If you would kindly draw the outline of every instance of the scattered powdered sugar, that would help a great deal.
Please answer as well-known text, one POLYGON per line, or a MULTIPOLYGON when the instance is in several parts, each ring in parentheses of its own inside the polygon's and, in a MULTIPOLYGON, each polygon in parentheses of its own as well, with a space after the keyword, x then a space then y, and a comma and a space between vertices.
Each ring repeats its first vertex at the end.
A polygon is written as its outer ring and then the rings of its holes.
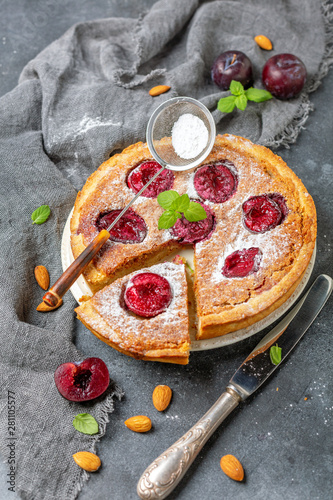
POLYGON ((120 122, 115 122, 111 120, 103 120, 102 117, 98 117, 92 118, 85 114, 80 122, 75 122, 69 123, 64 126, 55 133, 52 138, 52 143, 61 142, 69 137, 72 143, 78 137, 84 135, 92 129, 96 128, 105 127, 118 127, 123 124, 120 122))
POLYGON ((174 124, 172 130, 172 144, 174 149, 178 156, 184 159, 192 159, 197 157, 204 149, 207 145, 209 136, 208 131, 203 121, 198 117, 189 113, 185 113, 179 117, 179 118, 174 124))

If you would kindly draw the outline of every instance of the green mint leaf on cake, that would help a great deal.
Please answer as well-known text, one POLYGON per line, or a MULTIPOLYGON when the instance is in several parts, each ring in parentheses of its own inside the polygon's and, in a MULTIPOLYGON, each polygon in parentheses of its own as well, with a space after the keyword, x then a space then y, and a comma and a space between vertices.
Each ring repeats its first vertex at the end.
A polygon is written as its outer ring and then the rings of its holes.
POLYGON ((194 202, 190 202, 188 209, 184 212, 184 216, 188 221, 193 222, 199 221, 207 218, 207 215, 205 209, 198 203, 194 202))
POLYGON ((218 110, 224 113, 229 113, 233 111, 235 107, 241 110, 245 110, 247 106, 247 101, 263 102, 273 98, 272 94, 266 90, 254 88, 252 87, 246 90, 245 91, 243 85, 239 82, 232 80, 229 89, 232 95, 222 98, 219 101, 217 107, 218 110))
POLYGON ((259 89, 251 87, 245 91, 245 95, 248 100, 256 102, 263 102, 267 100, 269 100, 273 98, 272 94, 268 91, 267 90, 259 89))
POLYGON ((170 208, 177 211, 185 213, 183 212, 186 210, 187 210, 190 204, 190 199, 188 195, 189 194, 183 194, 174 200, 170 208))
POLYGON ((173 210, 166 210, 160 217, 158 223, 158 229, 168 229, 172 227, 176 222, 178 218, 182 218, 180 213, 173 210))
POLYGON ((181 218, 183 214, 186 219, 191 222, 195 222, 201 220, 206 219, 207 215, 205 210, 199 203, 190 201, 188 194, 179 195, 176 191, 171 190, 162 192, 158 195, 157 200, 160 206, 166 210, 160 217, 158 223, 158 229, 169 229, 176 223, 177 219, 181 218))
POLYGON ((275 345, 270 347, 270 358, 271 362, 275 365, 277 365, 281 362, 282 354, 282 348, 278 346, 278 344, 275 345))
POLYGON ((179 198, 180 198, 180 196, 177 191, 170 190, 169 191, 165 191, 161 193, 158 195, 157 200, 160 206, 166 210, 170 209, 173 202, 179 198))
POLYGON ((51 211, 49 206, 47 205, 42 205, 34 211, 31 215, 32 222, 33 224, 37 224, 39 225, 45 222, 49 218, 51 211))
POLYGON ((74 428, 80 432, 84 434, 93 435, 93 434, 97 434, 99 430, 98 424, 94 417, 88 413, 81 413, 83 414, 79 414, 74 418, 73 423, 74 428))

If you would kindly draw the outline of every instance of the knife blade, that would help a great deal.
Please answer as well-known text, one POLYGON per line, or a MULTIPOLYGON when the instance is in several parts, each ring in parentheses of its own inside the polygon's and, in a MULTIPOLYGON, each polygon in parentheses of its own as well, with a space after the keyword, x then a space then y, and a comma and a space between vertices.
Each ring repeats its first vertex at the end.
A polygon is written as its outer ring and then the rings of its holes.
POLYGON ((137 485, 137 493, 141 499, 161 500, 167 497, 180 481, 208 439, 222 422, 240 403, 253 393, 267 380, 300 340, 313 322, 325 304, 332 291, 333 281, 329 276, 322 274, 315 281, 307 293, 281 322, 266 335, 244 361, 235 373, 227 385, 226 390, 202 418, 185 434, 154 461, 143 473, 137 485), (269 353, 270 347, 277 343, 282 350, 281 361, 277 366, 271 362, 269 353))

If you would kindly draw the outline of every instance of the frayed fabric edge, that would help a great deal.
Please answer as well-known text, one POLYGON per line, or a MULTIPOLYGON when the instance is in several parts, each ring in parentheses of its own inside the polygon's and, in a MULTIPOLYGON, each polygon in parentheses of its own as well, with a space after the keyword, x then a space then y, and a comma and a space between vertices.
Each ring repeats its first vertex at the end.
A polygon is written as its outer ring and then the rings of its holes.
POLYGON ((289 148, 291 144, 295 143, 301 130, 305 128, 304 125, 314 107, 309 98, 309 94, 317 89, 328 72, 333 63, 333 4, 331 4, 329 0, 325 0, 321 6, 326 38, 325 50, 323 58, 320 64, 318 73, 307 85, 306 91, 301 96, 301 102, 294 118, 278 135, 267 140, 264 145, 275 149, 281 146, 289 148))
MULTIPOLYGON (((101 416, 99 420, 99 432, 93 439, 90 446, 90 451, 94 453, 96 452, 96 445, 105 434, 106 430, 106 426, 109 421, 109 414, 113 412, 114 408, 114 400, 116 397, 119 401, 124 397, 124 393, 119 386, 115 385, 113 391, 107 398, 105 402, 101 403, 101 416)), ((75 500, 80 492, 81 492, 85 484, 90 478, 90 474, 86 471, 82 470, 79 477, 72 486, 67 492, 66 499, 69 500, 75 500)))

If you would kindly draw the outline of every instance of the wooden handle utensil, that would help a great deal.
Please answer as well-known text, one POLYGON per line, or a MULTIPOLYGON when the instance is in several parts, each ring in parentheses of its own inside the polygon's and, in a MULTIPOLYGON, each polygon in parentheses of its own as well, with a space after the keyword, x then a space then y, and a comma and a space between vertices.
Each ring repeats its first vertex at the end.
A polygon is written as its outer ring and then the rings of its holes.
POLYGON ((94 239, 66 270, 49 290, 44 294, 43 299, 44 303, 51 307, 55 307, 63 296, 82 273, 107 240, 109 239, 110 235, 109 231, 102 229, 94 239))

